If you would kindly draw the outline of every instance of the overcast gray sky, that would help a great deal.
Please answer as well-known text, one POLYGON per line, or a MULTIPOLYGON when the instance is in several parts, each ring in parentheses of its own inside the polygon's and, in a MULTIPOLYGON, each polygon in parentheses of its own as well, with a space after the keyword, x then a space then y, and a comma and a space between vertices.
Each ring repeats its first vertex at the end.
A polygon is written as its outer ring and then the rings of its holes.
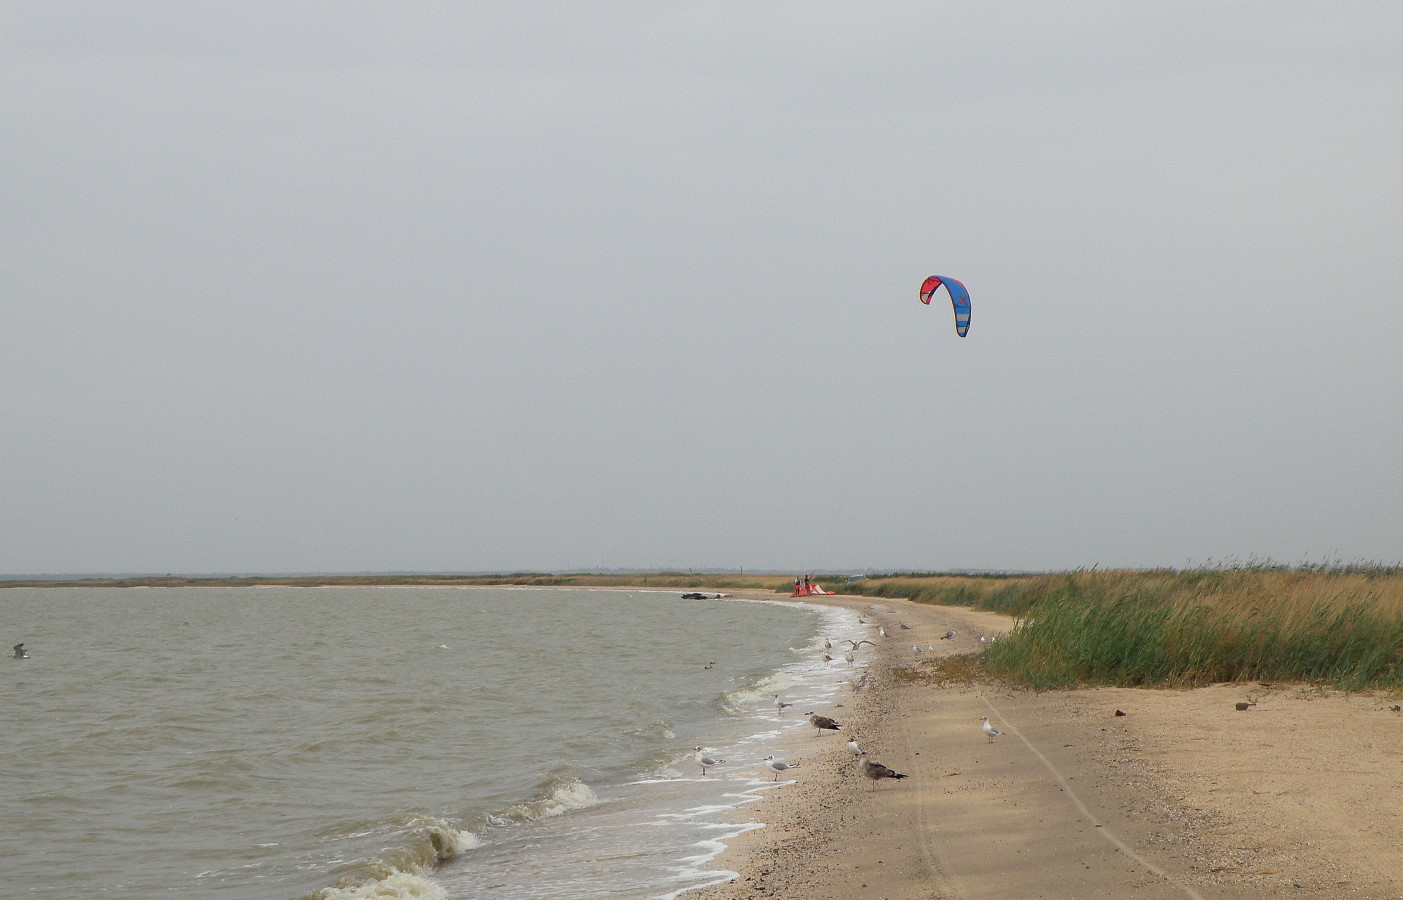
POLYGON ((1403 560, 1403 3, 691 3, 39 2, 0 5, 0 240, 0 572, 265 572, 683 567, 940 569, 1187 565, 1222 559, 1403 560), (947 300, 922 307, 916 289, 929 273, 959 277, 973 294, 972 329, 958 339, 947 300))

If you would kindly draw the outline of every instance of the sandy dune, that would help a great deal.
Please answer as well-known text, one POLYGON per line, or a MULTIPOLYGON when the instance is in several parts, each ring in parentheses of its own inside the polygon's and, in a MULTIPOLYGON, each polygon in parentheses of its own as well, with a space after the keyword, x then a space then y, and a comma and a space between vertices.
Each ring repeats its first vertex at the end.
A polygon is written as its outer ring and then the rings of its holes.
POLYGON ((911 777, 875 784, 859 777, 842 735, 805 733, 789 749, 804 765, 742 814, 767 825, 736 838, 719 863, 739 873, 735 880, 686 895, 701 900, 744 898, 1155 898, 1403 897, 1403 814, 1394 796, 1403 763, 1403 719, 1392 696, 1344 696, 1295 685, 1226 685, 1188 691, 1108 689, 1033 694, 991 685, 942 686, 901 677, 917 657, 913 643, 943 655, 978 651, 978 635, 1004 632, 1011 622, 990 612, 837 596, 822 600, 858 610, 890 633, 875 653, 863 648, 869 671, 860 689, 828 711, 878 761, 911 777), (982 715, 1005 733, 991 742, 979 729, 982 715))

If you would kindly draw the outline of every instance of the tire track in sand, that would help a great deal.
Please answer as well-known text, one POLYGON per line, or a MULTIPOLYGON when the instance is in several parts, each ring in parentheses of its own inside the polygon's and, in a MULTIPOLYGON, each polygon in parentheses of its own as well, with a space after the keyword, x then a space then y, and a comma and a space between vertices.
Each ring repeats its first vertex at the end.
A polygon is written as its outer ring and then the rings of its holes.
MULTIPOLYGON (((1118 837, 1097 818, 1073 790, 1069 782, 1047 757, 1039 750, 1017 729, 1012 726, 997 707, 982 695, 980 699, 1005 728, 1005 735, 1017 738, 1046 767, 1062 790, 1083 817, 1093 825, 1096 831, 1119 851, 1156 876, 1179 889, 1191 900, 1205 900, 1202 896, 1191 887, 1174 878, 1170 873, 1143 857, 1118 837)), ((924 834, 928 826, 922 812, 922 829, 924 834)))
MULTIPOLYGON (((934 841, 936 830, 934 812, 929 805, 935 795, 933 791, 920 791, 916 793, 919 830, 919 844, 923 860, 942 896, 948 900, 963 900, 964 896, 950 875, 948 865, 934 841)), ((909 764, 922 783, 929 782, 931 773, 925 759, 915 752, 915 742, 908 725, 902 720, 900 730, 909 764)))

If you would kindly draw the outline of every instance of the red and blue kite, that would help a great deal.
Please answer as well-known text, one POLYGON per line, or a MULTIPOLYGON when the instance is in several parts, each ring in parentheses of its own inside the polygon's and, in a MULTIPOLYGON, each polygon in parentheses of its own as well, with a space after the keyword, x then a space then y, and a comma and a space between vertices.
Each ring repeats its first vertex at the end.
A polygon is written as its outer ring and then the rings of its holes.
POLYGON ((920 301, 929 306, 933 294, 943 285, 946 289, 952 302, 955 319, 955 325, 958 336, 965 337, 969 328, 971 309, 970 297, 967 288, 958 280, 942 276, 930 276, 923 281, 920 290, 920 301))

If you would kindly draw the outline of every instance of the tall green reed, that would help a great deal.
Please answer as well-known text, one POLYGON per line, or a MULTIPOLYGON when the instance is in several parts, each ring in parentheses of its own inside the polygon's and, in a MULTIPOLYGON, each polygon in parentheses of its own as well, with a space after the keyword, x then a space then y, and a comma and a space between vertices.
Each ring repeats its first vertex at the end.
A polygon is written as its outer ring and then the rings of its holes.
POLYGON ((1019 620, 1012 633, 983 653, 989 670, 1038 689, 1091 684, 1122 685, 1185 685, 1258 680, 1313 682, 1350 690, 1403 687, 1403 572, 1398 566, 1342 565, 1290 567, 1252 562, 1182 570, 1091 570, 1023 576, 891 575, 855 583, 848 590, 875 596, 905 596, 920 602, 972 606, 1013 616, 1019 620))

